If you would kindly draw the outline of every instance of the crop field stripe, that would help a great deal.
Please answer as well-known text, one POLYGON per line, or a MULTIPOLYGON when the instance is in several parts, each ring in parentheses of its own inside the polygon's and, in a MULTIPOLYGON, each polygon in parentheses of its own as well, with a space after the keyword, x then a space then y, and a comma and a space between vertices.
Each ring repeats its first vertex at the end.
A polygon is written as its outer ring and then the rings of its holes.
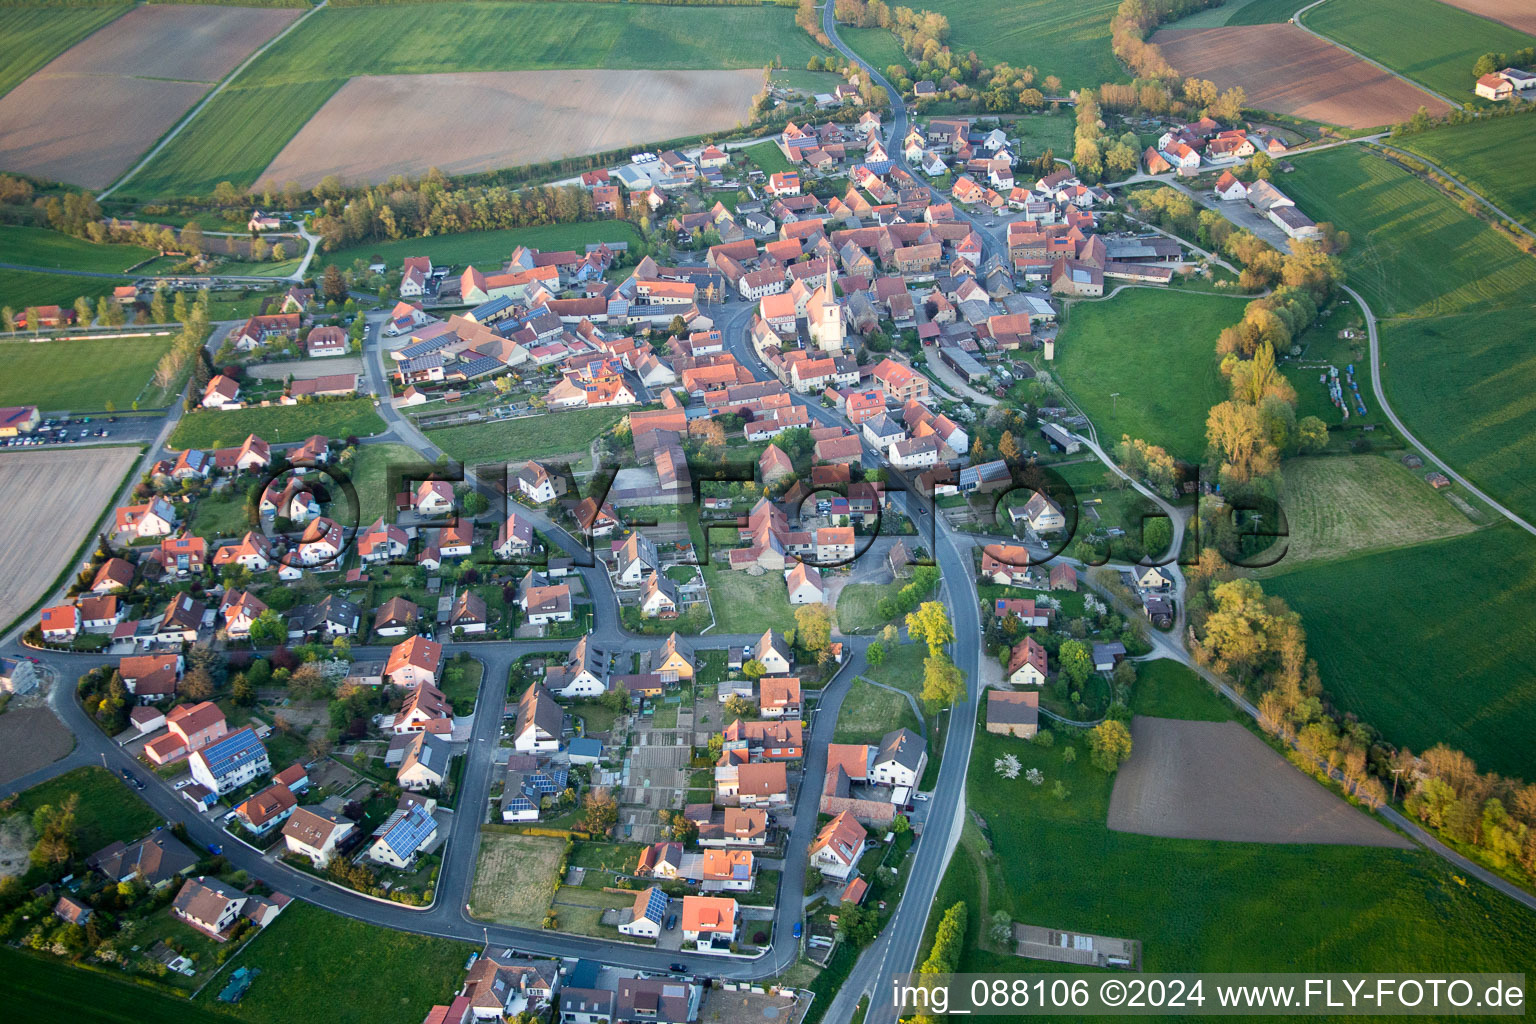
POLYGON ((134 195, 203 194, 224 179, 247 188, 348 77, 363 75, 596 68, 648 70, 759 69, 779 56, 787 67, 803 67, 809 58, 827 53, 794 24, 792 11, 780 8, 672 6, 582 3, 446 3, 321 9, 263 54, 219 95, 123 190, 134 195))
POLYGON ((4 18, 0 20, 0 52, 5 54, 5 61, 0 63, 0 97, 73 45, 133 9, 132 3, 106 3, 98 6, 42 7, 4 7, 4 18))
POLYGON ((1345 146, 1295 158, 1295 172, 1286 176, 1283 187, 1315 221, 1330 221, 1351 234, 1351 245, 1342 256, 1352 284, 1365 293, 1377 316, 1442 314, 1480 307, 1528 304, 1536 289, 1536 262, 1482 221, 1466 213, 1440 191, 1382 157, 1356 146, 1345 146))
POLYGON ((1521 115, 1490 118, 1466 124, 1447 126, 1393 140, 1392 144, 1422 156, 1438 165, 1528 228, 1536 231, 1536 176, 1530 172, 1536 165, 1536 115, 1521 115))
POLYGON ((1471 98, 1475 79, 1471 69, 1478 57, 1487 52, 1509 52, 1536 45, 1536 38, 1436 0, 1330 0, 1303 16, 1306 26, 1458 101, 1471 98))

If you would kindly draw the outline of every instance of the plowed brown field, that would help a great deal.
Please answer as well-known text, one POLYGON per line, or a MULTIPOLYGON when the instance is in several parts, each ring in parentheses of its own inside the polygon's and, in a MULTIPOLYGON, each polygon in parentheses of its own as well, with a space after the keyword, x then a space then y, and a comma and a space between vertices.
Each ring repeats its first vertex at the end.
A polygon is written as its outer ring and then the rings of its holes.
POLYGON ((302 13, 292 9, 168 5, 139 7, 69 49, 0 99, 0 169, 97 188, 110 184, 151 143, 170 128, 208 89, 255 49, 302 13))
POLYGON ((1405 121, 1423 104, 1433 116, 1450 110, 1436 98, 1337 47, 1289 23, 1202 29, 1170 29, 1157 32, 1152 39, 1179 74, 1210 80, 1222 89, 1240 85, 1246 92, 1248 106, 1356 129, 1362 129, 1405 121))
POLYGON ((525 165, 732 127, 746 116, 753 96, 763 87, 761 71, 666 71, 556 70, 354 77, 343 86, 288 144, 258 180, 314 184, 330 173, 349 181, 381 181, 395 173, 420 174, 435 166, 447 174, 463 174, 525 165))
POLYGON ((1531 35, 1536 35, 1536 0, 1444 0, 1442 1, 1469 12, 1504 24, 1531 35))

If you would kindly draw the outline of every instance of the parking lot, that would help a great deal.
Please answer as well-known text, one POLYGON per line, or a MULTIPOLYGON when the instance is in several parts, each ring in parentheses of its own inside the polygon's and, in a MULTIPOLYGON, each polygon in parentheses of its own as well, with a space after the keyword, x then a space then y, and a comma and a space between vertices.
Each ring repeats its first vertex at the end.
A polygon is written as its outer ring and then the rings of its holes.
POLYGON ((161 418, 153 416, 127 417, 108 416, 48 419, 42 421, 36 431, 12 437, 0 439, 0 448, 19 448, 104 443, 135 443, 152 439, 158 434, 163 422, 161 418))

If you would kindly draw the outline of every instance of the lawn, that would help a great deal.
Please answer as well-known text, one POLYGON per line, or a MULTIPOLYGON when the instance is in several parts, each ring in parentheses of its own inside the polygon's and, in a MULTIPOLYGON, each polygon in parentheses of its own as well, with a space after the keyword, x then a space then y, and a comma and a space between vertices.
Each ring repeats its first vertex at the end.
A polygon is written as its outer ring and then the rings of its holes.
POLYGON ((102 411, 110 403, 118 410, 127 411, 150 381, 159 360, 170 347, 172 335, 158 337, 25 343, 0 342, 0 405, 27 404, 46 410, 102 411))
POLYGON ((792 170, 793 168, 774 142, 764 142, 742 149, 741 153, 766 174, 771 174, 792 170))
POLYGON ((1528 303, 1536 290, 1536 262, 1436 189, 1388 161, 1357 146, 1344 146, 1295 159, 1295 172, 1286 176, 1281 186, 1316 221, 1330 221, 1351 234, 1351 244, 1342 257, 1351 284, 1363 293, 1377 316, 1445 314, 1473 307, 1528 303))
POLYGON ((1382 328, 1383 378, 1394 409, 1425 444, 1479 486, 1529 520, 1536 515, 1536 371, 1536 356, 1529 347, 1536 310, 1527 305, 1507 309, 1470 312, 1460 316, 1389 322, 1382 328))
POLYGON ((75 968, 58 959, 0 948, 0 995, 12 1009, 8 1012, 35 1021, 70 1021, 76 1024, 141 1024, 146 1021, 176 1021, 180 1024, 227 1024, 228 1018, 192 1005, 185 1000, 100 971, 75 968))
POLYGON ((865 673, 871 678, 878 682, 904 689, 915 696, 920 694, 923 687, 924 664, 928 654, 926 646, 921 643, 907 642, 888 649, 879 668, 872 667, 865 673))
POLYGON ((121 779, 104 768, 92 766, 77 768, 22 792, 17 799, 17 809, 30 815, 43 805, 61 806, 72 793, 78 795, 76 851, 86 857, 116 840, 127 842, 144 835, 163 821, 154 811, 131 791, 121 779))
POLYGON ((1067 113, 1022 115, 1005 119, 1005 127, 1010 135, 1021 139, 1020 156, 1034 158, 1050 148, 1057 157, 1067 157, 1073 148, 1074 121, 1067 113))
POLYGON ((76 298, 83 295, 93 302, 102 295, 110 295, 115 286, 132 283, 129 278, 106 278, 84 277, 50 273, 9 270, 0 270, 0 305, 9 306, 19 314, 29 305, 72 305, 76 298))
POLYGON ((158 255, 155 250, 133 245, 98 244, 44 228, 0 225, 0 249, 6 253, 6 262, 31 266, 105 273, 123 273, 130 267, 158 255))
POLYGON ((1303 20, 1308 27, 1460 102, 1471 98, 1475 79, 1471 69, 1478 58, 1486 52, 1508 52, 1536 45, 1536 38, 1436 0, 1332 0, 1306 13, 1303 20))
POLYGON ((324 9, 260 57, 223 92, 128 187, 134 195, 206 194, 222 179, 249 187, 289 140, 349 76, 575 68, 640 69, 759 69, 779 57, 787 67, 804 67, 809 58, 826 52, 794 24, 792 11, 781 8, 734 7, 690 9, 643 4, 445 2, 433 4, 427 17, 419 5, 362 6, 324 9))
POLYGON ((1147 971, 1423 971, 1454 962, 1466 970, 1516 970, 1536 955, 1536 915, 1503 895, 1459 876, 1443 862, 1424 851, 1317 845, 1273 845, 1161 838, 1109 831, 1104 825, 1113 778, 1093 766, 1081 741, 1074 763, 1064 761, 1062 741, 1049 748, 986 733, 978 726, 968 780, 969 807, 986 825, 970 825, 936 895, 936 910, 965 899, 970 905, 966 944, 957 970, 1028 972, 1052 967, 981 946, 988 915, 1002 908, 1024 923, 1139 939, 1147 971), (1040 768, 1045 785, 997 777, 992 762, 1007 752, 1017 756, 1025 769, 1040 768), (1070 794, 1062 801, 1051 792, 1060 781, 1070 794))
POLYGON ((540 836, 503 834, 486 832, 482 836, 471 901, 474 916, 494 923, 538 927, 542 922, 554 889, 557 868, 565 847, 564 840, 540 836))
POLYGON ((384 430, 384 425, 374 408, 372 398, 358 398, 346 400, 308 403, 294 406, 271 406, 227 411, 217 410, 200 410, 183 415, 168 443, 172 448, 213 448, 238 445, 252 432, 273 444, 299 441, 316 434, 332 438, 344 438, 351 435, 368 436, 384 430))
POLYGON ((413 256, 429 256, 435 265, 453 265, 502 266, 518 245, 549 251, 576 249, 600 242, 628 242, 633 247, 640 240, 637 231, 628 221, 601 221, 544 225, 525 228, 443 235, 361 245, 317 256, 320 268, 333 263, 346 270, 358 259, 383 261, 392 269, 399 269, 404 259, 413 256))
POLYGON ((754 577, 743 571, 734 571, 726 567, 723 556, 703 568, 712 608, 717 621, 715 633, 759 633, 770 628, 782 631, 795 627, 794 611, 789 604, 784 580, 776 572, 754 577))
POLYGON ((433 443, 455 460, 472 465, 524 460, 564 454, 585 455, 592 441, 618 423, 627 414, 609 409, 578 409, 543 415, 434 430, 427 435, 433 443))
POLYGON ((1136 663, 1137 675, 1132 691, 1132 705, 1136 714, 1196 721, 1224 721, 1238 718, 1235 707, 1186 666, 1169 658, 1136 663))
POLYGON ((921 7, 946 16, 952 29, 947 43, 958 56, 974 49, 988 67, 1003 60, 1018 69, 1032 64, 1038 68, 1040 80, 1053 73, 1062 79, 1064 89, 1095 87, 1106 81, 1123 81, 1126 74, 1111 52, 1109 23, 1118 6, 1117 0, 928 0, 921 7))
POLYGON ((922 727, 904 694, 878 687, 859 677, 852 683, 839 712, 833 742, 840 743, 878 745, 885 734, 902 726, 921 734, 922 727))
POLYGON ((1312 656, 1318 660, 1324 686, 1338 706, 1380 729, 1389 741, 1419 751, 1443 741, 1469 755, 1481 768, 1527 779, 1536 778, 1536 750, 1528 740, 1536 724, 1536 636, 1528 627, 1532 602, 1536 600, 1536 540, 1512 526, 1500 526, 1440 542, 1295 569, 1264 581, 1265 591, 1282 597, 1303 616, 1312 656))
POLYGON ((1096 425, 1100 442, 1108 450, 1125 434, 1165 447, 1174 457, 1197 462, 1205 453, 1205 421, 1209 409, 1227 397, 1228 389, 1218 370, 1214 344, 1221 330, 1240 320, 1244 304, 1229 297, 1133 288, 1105 301, 1075 302, 1058 341, 1057 372, 1061 384, 1096 425))
POLYGON ((245 487, 238 486, 215 493, 208 493, 198 499, 192 517, 190 528, 192 534, 210 541, 219 538, 241 537, 248 529, 260 529, 259 523, 252 522, 248 510, 245 487))
POLYGON ((379 927, 336 915, 297 900, 238 957, 235 965, 255 968, 261 972, 241 1001, 234 1005, 216 1002, 219 985, 209 985, 198 998, 200 1007, 256 1024, 304 1024, 315 1019, 314 1007, 325 1006, 325 1019, 333 1024, 413 1024, 422 1017, 425 1007, 449 1001, 462 980, 463 964, 477 945, 379 927))
POLYGON ((454 709, 455 715, 467 715, 473 713, 485 667, 480 661, 472 659, 462 662, 456 658, 447 663, 444 669, 442 691, 454 709))
POLYGON ((899 581, 888 584, 848 584, 842 589, 837 606, 837 620, 839 628, 844 632, 870 632, 880 629, 888 620, 879 616, 877 609, 879 602, 886 598, 894 598, 904 584, 899 581))
POLYGON ((1286 460, 1283 467, 1286 520, 1289 534, 1281 570, 1305 561, 1334 559, 1378 549, 1406 546, 1470 532, 1476 526, 1443 496, 1397 460, 1371 454, 1286 460))
POLYGON ((359 503, 359 521, 366 526, 381 516, 393 512, 388 476, 390 465, 419 466, 426 460, 407 445, 391 442, 378 444, 360 445, 351 463, 347 468, 359 503))
POLYGON ((95 6, 7 6, 5 18, 0 23, 0 52, 6 53, 6 61, 0 64, 0 95, 4 95, 65 50, 96 30, 130 10, 129 3, 105 3, 95 6))
POLYGON ((1440 166, 1528 228, 1536 228, 1536 179, 1520 170, 1536 165, 1536 120, 1527 115, 1486 119, 1409 135, 1394 144, 1418 154, 1440 166))

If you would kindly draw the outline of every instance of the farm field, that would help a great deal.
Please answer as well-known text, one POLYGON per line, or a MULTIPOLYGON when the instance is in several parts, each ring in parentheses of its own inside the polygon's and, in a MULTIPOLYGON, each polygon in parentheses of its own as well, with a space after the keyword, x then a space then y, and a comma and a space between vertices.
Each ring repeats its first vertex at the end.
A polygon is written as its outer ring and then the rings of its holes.
POLYGON ((975 50, 987 67, 1004 60, 1017 69, 1032 64, 1038 68, 1040 79, 1053 73, 1062 79, 1064 89, 1095 87, 1106 81, 1122 81, 1126 74, 1111 52, 1109 24, 1119 4, 1114 0, 1009 0, 930 0, 921 7, 946 16, 952 28, 948 43, 956 55, 975 50))
POLYGON ((152 808, 129 790, 124 782, 106 768, 89 766, 74 769, 22 792, 17 799, 16 809, 30 815, 43 805, 61 806, 71 794, 79 796, 77 846, 83 854, 89 855, 115 841, 130 841, 144 835, 162 821, 152 808))
POLYGON ((1518 169, 1536 165, 1536 121, 1526 117, 1502 117, 1446 127, 1411 135, 1393 144, 1424 157, 1445 169, 1481 195, 1529 228, 1536 229, 1536 181, 1518 169))
POLYGON ((1530 350, 1531 326, 1536 317, 1536 307, 1527 305, 1495 310, 1477 310, 1463 315, 1388 322, 1382 332, 1385 386, 1394 408, 1420 439, 1466 477, 1526 518, 1536 517, 1536 357, 1530 350), (1442 414, 1447 407, 1455 409, 1454 417, 1442 414))
POLYGON ((898 37, 890 30, 876 27, 862 28, 839 25, 838 34, 841 40, 883 74, 887 68, 893 65, 903 66, 909 63, 898 37))
POLYGON ((1101 444, 1112 449, 1124 433, 1164 447, 1177 458, 1198 462, 1205 453, 1205 420, 1209 409, 1227 397, 1228 388, 1219 373, 1214 344, 1221 330, 1241 318, 1244 302, 1223 296, 1129 288, 1110 299, 1074 303, 1058 340, 1057 372, 1062 385, 1095 424, 1101 444), (1145 331, 1147 324, 1178 324, 1176 331, 1145 331))
POLYGON ((20 313, 28 305, 71 305, 81 294, 93 301, 102 295, 110 295, 115 286, 131 283, 130 278, 84 277, 50 273, 7 270, 0 269, 0 305, 9 306, 20 313))
POLYGON ((119 273, 134 265, 158 255, 154 250, 132 245, 98 244, 44 228, 5 225, 0 227, 0 249, 6 253, 6 262, 24 265, 106 273, 119 273))
POLYGON ((256 1024, 301 1024, 314 1019, 313 1006, 327 1004, 326 1019, 337 1024, 406 1024, 421 1017, 421 1007, 450 1000, 461 979, 464 962, 476 945, 375 926, 327 912, 297 899, 240 956, 238 963, 261 973, 238 1004, 217 1003, 218 985, 209 985, 196 1000, 197 1008, 225 1020, 231 1018, 256 1024), (365 998, 337 998, 337 993, 367 993, 365 998), (363 955, 340 955, 345 951, 367 952, 363 955))
MULTIPOLYGON (((969 773, 969 807, 986 825, 969 825, 937 893, 935 907, 941 910, 962 899, 970 904, 967 937, 957 970, 1027 972, 1046 968, 996 949, 985 936, 988 916, 1002 908, 1023 923, 1135 938, 1143 942, 1143 970, 1419 970, 1449 959, 1473 969, 1511 969, 1536 955, 1536 914, 1485 886, 1456 877, 1452 868, 1423 851, 1350 846, 1246 843, 1156 837, 1110 831, 1105 824, 1113 779, 1092 765, 1082 741, 1071 765, 1062 759, 1065 735, 1051 748, 977 731, 969 773), (1044 786, 997 777, 992 762, 1007 752, 1044 774, 1044 786), (1064 800, 1051 793, 1058 780, 1069 793, 1064 800)), ((928 921, 931 938, 938 914, 928 921)))
POLYGON ((541 924, 553 893, 557 866, 563 855, 565 843, 560 839, 538 836, 483 833, 470 903, 473 916, 496 923, 536 927, 541 924))
POLYGON ((1477 15, 1497 21, 1517 30, 1529 34, 1536 35, 1536 6, 1515 0, 1443 0, 1453 6, 1477 15))
POLYGON ((0 994, 15 1013, 37 1021, 69 1020, 78 1024, 138 1024, 153 1020, 174 1020, 182 1024, 228 1024, 228 1018, 188 1004, 187 1000, 99 972, 83 970, 51 956, 24 953, 8 947, 0 950, 0 994))
POLYGON ((333 173, 348 182, 382 182, 395 173, 418 177, 434 167, 451 176, 486 172, 733 127, 747 119, 753 97, 763 88, 761 71, 551 70, 353 77, 347 82, 284 148, 258 180, 314 185, 333 173), (415 140, 407 149, 397 145, 401 136, 415 140), (421 102, 424 94, 441 98, 441 103, 421 102), (392 125, 391 133, 378 132, 380 122, 392 125), (595 94, 606 98, 600 105, 588 101, 595 94))
POLYGON ((316 256, 316 263, 321 269, 331 262, 346 269, 359 258, 369 262, 381 259, 393 271, 399 271, 405 257, 428 256, 435 265, 461 266, 472 264, 482 267, 504 265, 519 244, 547 251, 577 249, 601 242, 625 242, 634 247, 639 241, 638 231, 629 222, 616 220, 545 225, 492 231, 463 233, 363 244, 316 256))
POLYGON ((369 397, 286 406, 260 407, 236 410, 199 410, 183 415, 167 444, 173 448, 214 448, 240 444, 250 434, 254 433, 273 444, 296 442, 316 434, 334 438, 344 438, 351 435, 368 436, 382 431, 384 426, 369 397))
POLYGON ((8 452, 0 456, 0 500, 10 512, 0 523, 0 578, 11 583, 0 592, 0 625, 12 623, 52 588, 56 577, 73 563, 77 549, 88 537, 139 455, 138 449, 124 446, 41 452, 8 452))
MULTIPOLYGON (((1488 52, 1508 52, 1536 45, 1536 38, 1437 0, 1331 0, 1302 16, 1306 26, 1460 102, 1472 98, 1475 79, 1471 69, 1479 56, 1488 52), (1381 31, 1389 23, 1393 31, 1381 31)), ((1514 5, 1505 0, 1505 10, 1514 5)))
POLYGON ((136 7, 117 21, 111 32, 93 34, 69 49, 0 99, 0 122, 8 126, 0 141, 0 168, 100 189, 116 178, 150 142, 165 132, 208 88, 256 48, 299 16, 299 11, 222 6, 168 5, 136 7))
POLYGON ((1304 562, 1330 560, 1381 548, 1401 547, 1471 532, 1476 526, 1439 493, 1397 460, 1371 455, 1287 459, 1282 468, 1285 484, 1285 513, 1289 532, 1279 570, 1304 562))
POLYGON ((715 70, 760 69, 779 56, 786 67, 804 67, 809 58, 826 52, 796 26, 788 9, 747 7, 689 8, 638 4, 445 2, 432 4, 428 18, 420 5, 362 6, 322 10, 267 52, 226 89, 131 184, 136 195, 202 194, 225 178, 241 186, 252 186, 294 135, 351 76, 590 68, 654 70, 715 70))
POLYGON ((45 7, 9 7, 0 30, 0 51, 7 55, 5 64, 0 67, 0 97, 56 56, 99 28, 131 10, 129 3, 106 2, 95 6, 45 7))
POLYGON ((1410 842, 1310 779, 1255 735, 1236 722, 1190 722, 1138 715, 1132 722, 1133 754, 1115 775, 1106 826, 1113 831, 1170 837, 1263 843, 1304 844, 1308 843, 1413 848, 1410 842))
POLYGON ((1433 116, 1449 111, 1447 104, 1289 23, 1188 29, 1161 29, 1151 38, 1182 76, 1208 79, 1222 89, 1241 86, 1246 90, 1247 106, 1358 129, 1406 121, 1422 104, 1433 116))
POLYGON ((1536 639, 1528 627, 1530 606, 1536 598, 1536 539, 1507 524, 1444 541, 1322 564, 1301 566, 1264 581, 1265 591, 1283 597, 1301 616, 1326 689, 1336 704, 1376 727, 1392 742, 1420 751, 1441 741, 1463 751, 1483 769, 1528 779, 1536 776, 1536 752, 1527 740, 1536 722, 1536 639))
POLYGON ((1432 186, 1413 177, 1408 171, 1357 146, 1347 146, 1295 158, 1295 171, 1284 178, 1285 191, 1316 221, 1330 221, 1352 234, 1351 246, 1342 255, 1350 283, 1364 294, 1377 317, 1437 315, 1477 307, 1528 303, 1536 290, 1536 262, 1481 221, 1466 212, 1432 186))
POLYGON ((70 410, 89 414, 107 409, 108 402, 119 410, 128 410, 150 382, 159 359, 170 349, 172 335, 142 338, 94 339, 42 342, 0 342, 0 405, 31 404, 45 412, 70 410))
POLYGON ((504 461, 517 461, 563 454, 585 454, 592 440, 611 429, 626 414, 608 409, 578 409, 547 415, 454 427, 430 431, 428 439, 455 460, 471 465, 504 461))
POLYGON ((1238 714, 1234 706, 1187 667, 1169 658, 1136 663, 1137 673, 1133 691, 1133 704, 1137 714, 1189 721, 1206 721, 1217 722, 1235 720, 1238 714))

